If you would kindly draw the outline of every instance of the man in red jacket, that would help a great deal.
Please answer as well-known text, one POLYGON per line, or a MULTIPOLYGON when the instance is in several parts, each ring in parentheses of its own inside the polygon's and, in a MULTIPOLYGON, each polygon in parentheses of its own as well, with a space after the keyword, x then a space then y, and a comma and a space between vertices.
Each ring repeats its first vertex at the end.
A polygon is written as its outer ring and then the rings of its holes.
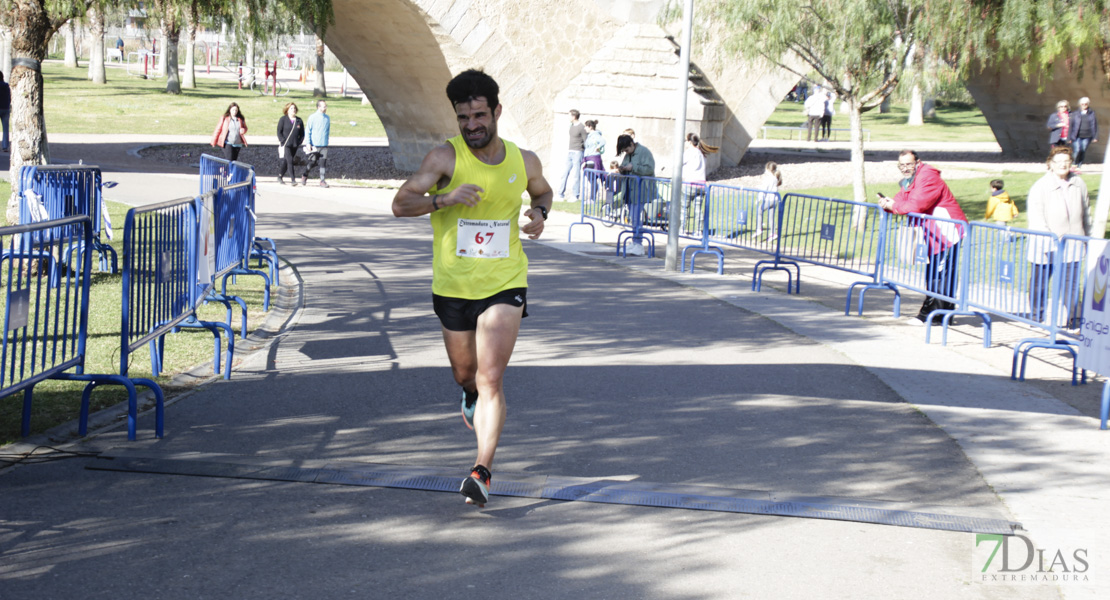
MULTIPOLYGON (((959 204, 942 178, 939 170, 920 161, 914 150, 903 150, 898 157, 898 167, 904 178, 900 184, 901 189, 893 199, 880 195, 879 205, 886 211, 897 214, 917 213, 963 222, 967 220, 959 204)), ((954 298, 956 292, 956 275, 959 263, 958 257, 959 243, 966 231, 962 224, 910 217, 907 225, 921 227, 924 234, 929 258, 925 273, 926 289, 931 293, 954 298)), ((933 310, 952 310, 956 306, 951 302, 928 294, 916 318, 924 323, 933 310)))

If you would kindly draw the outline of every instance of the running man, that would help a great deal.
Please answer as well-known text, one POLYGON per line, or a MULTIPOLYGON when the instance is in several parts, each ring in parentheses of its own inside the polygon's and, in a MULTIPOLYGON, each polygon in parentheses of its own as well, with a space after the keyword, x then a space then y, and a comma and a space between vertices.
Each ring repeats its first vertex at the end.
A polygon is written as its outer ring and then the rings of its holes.
POLYGON ((518 235, 523 232, 532 240, 541 236, 554 193, 542 174, 542 165, 535 154, 499 137, 496 126, 503 109, 498 101, 499 86, 489 75, 474 69, 457 75, 447 86, 447 96, 455 110, 460 134, 428 153, 418 171, 400 187, 392 203, 393 212, 396 217, 416 217, 430 213, 433 230, 433 307, 441 322, 444 341, 455 381, 462 387, 461 413, 467 426, 475 431, 478 449, 475 465, 459 487, 468 504, 483 506, 488 501, 493 459, 506 417, 503 377, 515 345, 522 318, 526 316, 527 260, 518 235), (522 213, 530 222, 518 225, 524 191, 531 197, 531 207, 522 213))

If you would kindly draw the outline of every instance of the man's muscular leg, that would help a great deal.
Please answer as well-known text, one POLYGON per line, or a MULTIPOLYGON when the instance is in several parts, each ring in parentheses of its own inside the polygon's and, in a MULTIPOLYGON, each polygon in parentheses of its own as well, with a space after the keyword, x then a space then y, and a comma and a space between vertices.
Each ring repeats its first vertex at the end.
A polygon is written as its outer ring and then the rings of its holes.
POLYGON ((505 304, 496 304, 489 307, 478 319, 476 331, 454 331, 444 330, 444 338, 456 383, 469 390, 476 386, 479 396, 474 418, 474 426, 478 444, 478 453, 475 463, 490 468, 492 464, 507 412, 503 386, 503 377, 514 348, 519 331, 523 308, 505 304))

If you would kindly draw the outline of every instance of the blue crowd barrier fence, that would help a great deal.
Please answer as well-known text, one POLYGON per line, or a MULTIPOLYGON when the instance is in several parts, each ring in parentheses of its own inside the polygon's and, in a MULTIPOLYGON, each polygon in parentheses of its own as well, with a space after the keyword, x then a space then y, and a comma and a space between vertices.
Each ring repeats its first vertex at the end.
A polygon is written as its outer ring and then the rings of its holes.
MULTIPOLYGON (((585 225, 591 228, 591 240, 597 239, 591 221, 598 222, 608 227, 619 225, 626 230, 618 234, 617 254, 621 255, 626 244, 630 241, 641 243, 644 238, 645 213, 642 190, 642 178, 632 175, 612 173, 590 169, 583 169, 584 176, 580 220, 570 225, 568 233, 568 242, 576 226, 585 225)), ((654 236, 648 232, 649 248, 649 256, 654 256, 654 236)))
MULTIPOLYGON (((131 353, 149 343, 153 374, 160 374, 164 349, 165 335, 186 326, 208 329, 214 336, 214 371, 220 374, 221 350, 221 328, 227 335, 226 365, 223 371, 225 379, 230 378, 234 349, 234 334, 227 324, 202 321, 196 317, 196 310, 213 288, 212 273, 205 277, 198 276, 202 255, 198 248, 199 224, 198 204, 203 202, 204 196, 169 201, 128 210, 124 226, 120 374, 127 374, 131 353)), ((210 205, 213 193, 206 195, 210 205)))
POLYGON ((29 224, 45 220, 54 220, 77 215, 88 215, 92 222, 92 238, 91 245, 98 253, 99 270, 118 273, 118 262, 115 250, 109 244, 101 242, 101 232, 105 233, 109 239, 112 235, 111 224, 103 205, 102 192, 102 177, 99 167, 84 165, 28 165, 20 168, 19 179, 22 198, 19 204, 19 224, 29 224))
MULTIPOLYGON (((969 229, 967 222, 914 213, 898 215, 886 213, 882 225, 883 246, 877 285, 890 289, 912 290, 931 298, 923 308, 926 313, 926 341, 931 334, 931 326, 935 321, 942 325, 946 344, 948 326, 955 315, 964 314, 983 318, 985 346, 989 347, 989 321, 982 313, 968 310, 966 304, 967 277, 961 277, 959 273, 966 273, 970 255, 965 244, 969 229)), ((896 305, 894 315, 900 314, 900 306, 896 305)))
POLYGON ((200 193, 204 194, 214 190, 245 182, 251 183, 251 189, 244 219, 249 219, 251 241, 250 252, 241 266, 245 270, 242 274, 258 275, 258 272, 249 271, 249 260, 256 260, 259 266, 265 265, 268 269, 269 275, 267 279, 265 307, 268 311, 269 283, 279 284, 279 264, 276 245, 273 239, 266 237, 257 237, 255 233, 256 221, 256 177, 253 167, 244 163, 232 162, 203 153, 200 158, 200 193))
MULTIPOLYGON (((751 287, 758 291, 765 270, 786 271, 788 293, 800 291, 802 263, 832 268, 869 278, 849 285, 844 314, 850 313, 853 296, 858 292, 858 311, 861 315, 866 293, 877 288, 893 292, 893 315, 901 315, 901 290, 915 291, 931 299, 926 307, 926 343, 930 341, 934 322, 941 327, 944 344, 953 318, 962 315, 981 321, 984 347, 990 347, 994 316, 1042 329, 1047 335, 1022 339, 1015 346, 1011 377, 1023 380, 1029 351, 1041 348, 1064 350, 1073 356, 1072 383, 1086 382, 1086 372, 1076 367, 1088 239, 1081 236, 1055 236, 1045 232, 917 214, 900 215, 884 212, 877 205, 803 194, 779 194, 762 190, 712 184, 703 186, 703 196, 684 183, 679 235, 700 241, 683 249, 683 269, 689 260, 691 273, 698 254, 715 255, 721 275, 725 246, 767 255, 769 259, 756 261, 751 287)), ((586 169, 581 218, 571 226, 568 242, 575 226, 596 223, 625 228, 618 237, 617 255, 623 255, 628 241, 666 231, 670 181, 586 169)), ((654 253, 654 237, 649 238, 649 257, 654 253)))
MULTIPOLYGON (((667 233, 669 226, 672 181, 668 179, 619 174, 590 169, 583 169, 583 188, 580 219, 569 227, 568 242, 572 239, 574 227, 586 224, 591 230, 591 241, 596 241, 592 220, 609 227, 619 225, 626 230, 618 234, 617 255, 627 254, 627 243, 647 243, 647 256, 655 256, 655 233, 667 233)), ((679 210, 680 238, 701 239, 707 185, 684 183, 679 210)))
POLYGON ((21 428, 23 437, 30 434, 34 386, 49 378, 87 382, 82 394, 79 425, 79 435, 86 435, 91 395, 96 386, 111 384, 123 386, 128 394, 128 439, 136 440, 138 386, 149 387, 156 399, 156 435, 162 438, 164 430, 164 396, 159 386, 152 380, 113 374, 91 374, 85 372, 92 269, 93 230, 91 218, 86 214, 42 222, 0 228, 0 246, 5 249, 0 265, 0 284, 4 287, 3 300, 4 328, 2 349, 0 353, 0 397, 23 391, 24 397, 21 428), (44 280, 44 270, 55 271, 54 265, 43 268, 44 257, 67 254, 66 260, 58 260, 56 264, 64 264, 64 273, 53 282, 49 273, 44 280))
POLYGON ((1051 243, 1028 244, 1026 259, 1029 267, 1028 292, 1029 321, 1035 321, 1037 326, 1048 333, 1046 337, 1021 339, 1015 347, 1011 377, 1024 380, 1026 363, 1029 352, 1035 349, 1056 349, 1068 352, 1072 358, 1072 384, 1087 383, 1086 371, 1076 368, 1083 320, 1083 295, 1087 275, 1086 266, 1089 237, 1066 235, 1051 243))

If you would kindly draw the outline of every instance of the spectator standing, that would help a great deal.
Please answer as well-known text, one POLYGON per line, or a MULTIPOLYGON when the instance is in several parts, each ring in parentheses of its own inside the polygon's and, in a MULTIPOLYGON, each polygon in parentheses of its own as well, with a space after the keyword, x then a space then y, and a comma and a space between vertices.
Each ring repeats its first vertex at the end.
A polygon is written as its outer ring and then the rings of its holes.
POLYGON ((819 137, 819 132, 820 122, 825 113, 826 99, 825 95, 819 92, 816 92, 808 97, 804 104, 804 111, 807 117, 807 141, 817 141, 819 137))
POLYGON ((580 114, 578 110, 573 109, 568 112, 572 120, 569 130, 569 148, 564 172, 560 178, 560 188, 557 196, 565 199, 569 181, 574 180, 571 188, 574 199, 578 198, 580 191, 580 183, 581 165, 584 159, 585 141, 587 136, 585 126, 578 121, 580 114))
POLYGON ((824 112, 820 121, 820 126, 822 135, 821 139, 829 142, 831 130, 831 124, 833 116, 835 104, 835 98, 831 92, 825 91, 824 112))
MULTIPOLYGON (((900 184, 901 189, 892 200, 880 194, 879 204, 886 211, 897 214, 917 213, 959 221, 967 220, 958 202, 942 178, 939 170, 920 161, 915 150, 903 150, 898 157, 898 169, 904 177, 900 184)), ((965 233, 963 226, 912 217, 908 224, 922 229, 925 239, 929 258, 925 272, 926 288, 929 292, 918 314, 911 322, 924 323, 934 310, 954 310, 954 303, 936 298, 932 293, 951 297, 955 296, 959 245, 965 233)))
POLYGON ((319 164, 320 187, 328 188, 329 186, 326 181, 326 163, 328 152, 330 129, 330 117, 326 114, 327 108, 327 100, 319 99, 316 104, 317 110, 308 118, 306 133, 306 164, 302 179, 302 186, 307 185, 308 174, 311 169, 319 164))
POLYGON ((1090 100, 1087 96, 1079 99, 1079 111, 1071 113, 1070 129, 1073 133, 1073 150, 1075 167, 1079 168, 1083 165, 1087 148, 1092 143, 1097 143, 1098 127, 1096 114, 1090 107, 1090 100))
MULTIPOLYGON (((1092 224, 1087 186, 1081 177, 1071 171, 1072 160, 1071 149, 1066 147, 1051 148, 1047 161, 1048 172, 1031 187, 1027 199, 1028 229, 1048 232, 1058 236, 1071 235, 1089 236, 1092 224)), ((1081 310, 1079 288, 1082 256, 1077 245, 1066 244, 1063 256, 1055 257, 1057 246, 1048 238, 1034 237, 1028 247, 1028 259, 1032 264, 1030 287, 1031 319, 1042 323, 1045 315, 1045 304, 1056 258, 1060 258, 1063 280, 1061 290, 1068 316, 1069 327, 1076 326, 1081 310)))
POLYGON ((606 144, 602 133, 597 130, 598 120, 588 120, 583 123, 587 133, 584 146, 584 161, 589 164, 588 168, 599 170, 603 170, 603 165, 602 156, 606 148, 606 144))
POLYGON ((248 145, 246 140, 247 126, 245 117, 241 112, 237 103, 231 102, 218 123, 213 135, 210 146, 222 148, 224 158, 230 161, 237 161, 241 148, 248 145))
POLYGON ((4 152, 9 152, 9 122, 11 103, 11 94, 9 85, 4 79, 3 73, 0 71, 0 121, 2 121, 2 145, 0 148, 4 152))
POLYGON ((1057 111, 1050 115, 1046 123, 1046 128, 1050 131, 1049 140, 1050 146, 1070 146, 1074 132, 1070 126, 1070 103, 1066 100, 1061 100, 1056 107, 1057 111))
POLYGON ((702 214, 702 208, 706 194, 706 167, 705 156, 710 153, 717 152, 717 148, 705 145, 696 134, 687 132, 683 155, 682 176, 684 196, 684 202, 681 208, 681 230, 686 233, 691 233, 698 228, 694 226, 697 222, 698 216, 702 214))
MULTIPOLYGON (((630 135, 625 134, 618 137, 617 144, 617 156, 624 155, 618 170, 620 174, 654 178, 655 165, 653 156, 650 150, 641 144, 637 144, 630 135)), ((635 190, 630 194, 626 186, 624 197, 625 203, 630 205, 631 221, 634 231, 632 246, 627 253, 637 256, 643 256, 642 236, 639 232, 642 213, 641 206, 654 198, 654 180, 640 181, 639 196, 635 190)), ((621 184, 627 186, 630 182, 626 180, 621 184)))
MULTIPOLYGON (((605 140, 601 132, 597 130, 598 121, 594 120, 586 120, 584 123, 587 133, 585 144, 585 155, 583 167, 597 171, 604 171, 602 156, 606 148, 605 140)), ((604 178, 603 173, 593 173, 584 184, 588 187, 586 200, 591 203, 596 202, 599 184, 604 178)))
MULTIPOLYGON (((760 199, 756 215, 756 227, 755 238, 763 234, 763 223, 764 213, 769 213, 770 221, 775 228, 775 212, 779 199, 779 188, 782 183, 782 176, 776 162, 770 161, 765 164, 765 170, 757 187, 764 192, 760 199)), ((777 230, 770 236, 770 241, 777 239, 778 235, 777 230)))
POLYGON ((288 172, 291 179, 291 184, 295 186, 297 182, 294 164, 294 158, 298 147, 302 144, 305 134, 303 121, 297 115, 298 109, 296 103, 290 102, 285 105, 282 117, 280 117, 277 125, 278 153, 280 162, 279 166, 278 183, 284 185, 284 175, 288 172))
POLYGON ((1004 189, 1004 181, 1000 179, 991 180, 990 187, 990 194, 984 219, 991 220, 1000 225, 1006 225, 1015 217, 1019 214, 1019 209, 1009 195, 1004 189))

